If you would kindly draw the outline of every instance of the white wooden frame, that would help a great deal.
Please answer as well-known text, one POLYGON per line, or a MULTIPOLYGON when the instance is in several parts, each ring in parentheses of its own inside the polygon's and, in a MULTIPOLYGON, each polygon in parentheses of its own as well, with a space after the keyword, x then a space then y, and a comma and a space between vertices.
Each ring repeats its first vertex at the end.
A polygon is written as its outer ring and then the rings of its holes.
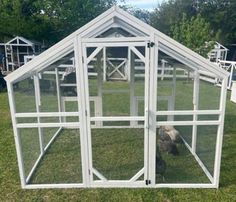
MULTIPOLYGON (((141 186, 139 187, 145 186, 145 180, 139 181, 135 181, 144 173, 144 179, 147 179, 148 170, 147 153, 148 131, 148 127, 144 128, 144 167, 129 180, 109 180, 105 178, 102 174, 93 167, 92 160, 92 155, 91 130, 92 126, 90 125, 92 121, 106 121, 104 120, 110 121, 143 120, 145 121, 148 116, 148 110, 146 110, 144 117, 136 117, 132 116, 128 117, 89 117, 90 112, 89 95, 89 90, 87 87, 85 90, 85 95, 87 106, 86 108, 88 133, 89 157, 89 170, 90 176, 89 174, 90 183, 91 187, 116 186, 122 186, 126 184, 129 186, 141 186), (93 180, 93 174, 97 176, 100 180, 93 180)), ((136 40, 132 41, 134 39, 129 39, 129 41, 125 40, 123 39, 116 39, 115 43, 109 39, 97 40, 93 40, 89 39, 83 40, 83 56, 84 70, 88 69, 89 63, 98 52, 103 50, 107 47, 127 47, 129 51, 133 51, 145 64, 146 73, 145 74, 145 98, 148 98, 147 93, 148 88, 147 85, 149 74, 149 53, 147 45, 149 38, 142 38, 143 42, 136 42, 136 40), (144 56, 134 47, 136 46, 146 47, 145 48, 146 55, 144 56), (89 47, 96 47, 95 51, 89 56, 86 55, 87 50, 85 49, 89 47)), ((84 76, 86 85, 88 86, 88 72, 86 70, 84 76)), ((144 108, 148 109, 147 101, 144 108)), ((105 58, 102 59, 105 61, 105 58)), ((121 127, 124 128, 124 126, 121 127)))
MULTIPOLYGON (((161 187, 176 188, 217 188, 219 184, 220 165, 225 111, 227 80, 229 73, 170 38, 117 7, 113 7, 55 45, 43 53, 27 63, 21 68, 6 77, 12 121, 18 161, 21 184, 23 188, 33 189, 42 188, 63 188, 96 187, 144 187, 157 188, 161 187), (127 46, 140 57, 141 61, 146 64, 145 81, 145 94, 144 98, 145 106, 145 116, 137 116, 123 117, 108 117, 100 116, 92 117, 88 116, 89 112, 89 103, 88 84, 86 68, 82 68, 89 58, 84 58, 82 53, 85 53, 85 47, 95 47, 99 48, 98 50, 104 51, 104 47, 114 47, 127 46), (122 120, 134 123, 138 121, 145 121, 144 126, 134 125, 126 127, 145 127, 145 136, 146 148, 144 154, 146 157, 144 168, 140 171, 128 181, 108 181, 92 167, 91 142, 91 127, 105 127, 100 124, 93 126, 89 125, 91 121, 100 122, 107 120, 112 121, 118 121, 122 120), (76 76, 76 84, 77 90, 78 112, 64 112, 59 88, 60 84, 59 75, 63 74, 57 67, 53 73, 56 75, 58 107, 58 112, 43 113, 38 110, 34 113, 16 113, 13 84, 26 78, 34 76, 35 95, 37 106, 40 105, 38 78, 38 73, 73 50, 75 54, 74 61, 76 76), (174 183, 159 184, 155 182, 156 128, 162 125, 184 126, 189 125, 193 125, 193 138, 192 145, 188 145, 185 141, 186 146, 193 155, 209 179, 209 183, 174 183), (33 173, 46 151, 60 132, 65 127, 80 128, 81 155, 83 183, 41 184, 28 184, 33 173), (174 111, 174 106, 172 111, 157 111, 156 107, 157 99, 157 78, 161 75, 157 75, 158 59, 158 50, 160 50, 190 67, 194 72, 194 106, 193 110, 183 111, 174 111), (39 131, 43 128, 55 127, 59 128, 44 150, 41 148, 41 153, 31 170, 30 175, 25 176, 19 133, 20 128, 38 128, 40 142, 43 142, 39 131), (214 125, 218 127, 215 157, 214 175, 212 176, 196 154, 195 150, 196 140, 196 125, 214 125), (199 81, 201 75, 214 76, 218 78, 222 81, 221 89, 220 108, 215 110, 198 110, 198 103, 199 81), (136 37, 110 38, 94 38, 113 26, 120 26, 131 33, 136 37), (156 122, 156 117, 162 115, 172 116, 177 115, 193 115, 194 119, 191 121, 174 121, 172 118, 162 122, 156 122), (199 121, 196 116, 205 114, 210 114, 219 115, 219 120, 199 121), (16 120, 24 117, 33 117, 37 118, 37 123, 18 123, 16 120), (59 117, 59 122, 55 123, 41 123, 41 117, 59 117), (146 53, 145 57, 139 54, 132 46, 146 46, 146 53), (143 182, 135 182, 141 172, 145 173, 144 179, 150 180, 150 184, 147 185, 143 182), (101 182, 95 183, 89 173, 93 171, 101 178, 101 182), (79 117, 79 122, 66 122, 64 117, 74 117, 79 117), (153 42, 152 48, 147 49, 148 42, 153 42)), ((130 74, 130 70, 127 69, 128 81, 131 81, 130 74)))

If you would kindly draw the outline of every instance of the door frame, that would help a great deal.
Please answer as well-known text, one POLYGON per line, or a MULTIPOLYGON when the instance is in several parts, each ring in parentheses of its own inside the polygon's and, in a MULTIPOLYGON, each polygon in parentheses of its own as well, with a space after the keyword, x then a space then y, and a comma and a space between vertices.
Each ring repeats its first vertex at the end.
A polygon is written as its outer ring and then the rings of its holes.
MULTIPOLYGON (((156 124, 157 123, 153 124, 154 118, 153 113, 150 113, 150 94, 153 99, 156 93, 153 93, 153 89, 157 88, 151 86, 153 79, 158 72, 151 70, 156 62, 152 62, 151 59, 155 59, 155 55, 153 49, 150 48, 151 41, 149 37, 130 37, 128 38, 119 38, 85 39, 78 40, 80 48, 82 52, 82 56, 80 58, 82 61, 83 70, 80 78, 83 77, 82 82, 84 82, 84 92, 81 94, 84 94, 84 99, 83 104, 85 111, 83 114, 84 116, 84 121, 83 126, 87 125, 86 128, 81 135, 83 135, 83 141, 86 145, 83 152, 86 163, 84 167, 84 173, 83 177, 85 177, 84 181, 87 187, 142 187, 151 186, 155 184, 155 177, 153 173, 155 174, 155 155, 149 155, 155 151, 156 144, 152 141, 157 137, 154 134, 156 130, 156 124), (144 101, 145 105, 144 110, 145 110, 143 118, 144 120, 144 181, 133 181, 131 180, 134 176, 129 180, 110 180, 94 181, 93 176, 92 151, 91 128, 90 106, 89 97, 88 75, 87 68, 88 63, 87 60, 88 59, 86 51, 87 47, 127 47, 131 53, 130 46, 140 46, 145 47, 145 84, 144 101), (155 127, 155 131, 149 131, 154 129, 155 127), (150 140, 150 133, 151 135, 152 138, 150 140)), ((128 115, 128 120, 140 120, 136 117, 129 116, 128 115)), ((117 118, 127 118, 127 117, 114 117, 117 118)), ((156 115, 155 118, 156 121, 156 115)))

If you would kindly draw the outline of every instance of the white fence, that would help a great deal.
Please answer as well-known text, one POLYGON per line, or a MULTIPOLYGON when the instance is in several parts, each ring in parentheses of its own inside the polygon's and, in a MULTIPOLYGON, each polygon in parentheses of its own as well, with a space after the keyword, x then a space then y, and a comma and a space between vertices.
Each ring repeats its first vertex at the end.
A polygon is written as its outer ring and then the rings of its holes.
POLYGON ((236 61, 229 61, 223 60, 219 60, 218 63, 219 67, 224 69, 229 72, 230 72, 230 75, 228 81, 227 88, 231 90, 232 86, 232 80, 236 80, 236 78, 233 77, 236 77, 236 61))
MULTIPOLYGON (((125 58, 107 58, 107 66, 105 66, 103 70, 104 72, 104 76, 103 80, 128 80, 129 76, 128 75, 127 66, 128 60, 125 58)), ((162 81, 166 78, 172 78, 174 69, 175 69, 176 73, 176 78, 190 78, 192 77, 191 73, 186 70, 179 64, 174 67, 166 60, 162 59, 159 64, 157 68, 159 79, 160 77, 162 81)), ((232 80, 234 80, 234 74, 236 78, 236 61, 218 60, 217 65, 222 68, 229 72, 230 74, 227 87, 230 91, 232 87, 232 80)), ((69 75, 70 73, 75 72, 74 61, 72 57, 69 64, 63 64, 59 65, 59 75, 61 75, 61 80, 64 80, 65 76, 69 75)), ((221 80, 217 79, 212 73, 212 75, 208 73, 207 76, 203 71, 200 75, 200 79, 216 85, 221 85, 221 80)), ((144 77, 144 65, 140 59, 135 59, 135 77, 140 78, 144 77)), ((88 65, 88 72, 89 76, 97 76, 97 73, 93 71, 95 65, 91 64, 92 65, 88 65)), ((27 59, 25 56, 25 62, 27 62, 35 56, 27 56, 27 59)), ((51 74, 54 72, 48 71, 44 74, 51 74)))

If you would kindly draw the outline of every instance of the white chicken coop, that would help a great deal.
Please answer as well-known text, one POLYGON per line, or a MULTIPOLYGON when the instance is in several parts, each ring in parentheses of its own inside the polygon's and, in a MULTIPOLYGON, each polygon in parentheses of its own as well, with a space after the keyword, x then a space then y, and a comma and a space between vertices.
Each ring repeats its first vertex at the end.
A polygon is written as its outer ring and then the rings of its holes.
POLYGON ((24 38, 24 37, 17 36, 5 43, 0 43, 0 54, 2 48, 2 54, 4 54, 4 59, 3 61, 0 61, 0 63, 2 62, 3 64, 3 69, 2 69, 5 74, 7 74, 15 70, 21 66, 25 63, 24 57, 27 56, 32 55, 36 55, 40 53, 41 51, 41 44, 37 42, 34 41, 34 42, 24 38))
POLYGON ((23 188, 62 188, 97 187, 143 187, 158 188, 162 187, 177 188, 218 188, 219 181, 228 73, 206 59, 129 14, 118 7, 113 7, 30 61, 6 77, 19 169, 21 184, 23 188), (202 75, 220 79, 223 86, 219 87, 200 79, 202 75), (175 141, 165 128, 171 128, 179 140, 175 141))

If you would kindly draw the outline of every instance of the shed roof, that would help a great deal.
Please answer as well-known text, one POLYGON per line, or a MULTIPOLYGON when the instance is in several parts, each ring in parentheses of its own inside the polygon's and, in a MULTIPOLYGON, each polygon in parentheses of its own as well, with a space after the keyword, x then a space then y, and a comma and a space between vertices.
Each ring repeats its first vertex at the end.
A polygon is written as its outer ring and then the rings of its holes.
POLYGON ((112 28, 117 27, 121 28, 134 36, 139 37, 147 36, 153 38, 155 35, 158 39, 158 48, 162 51, 169 54, 172 57, 178 60, 191 67, 214 74, 218 77, 221 78, 227 77, 229 74, 228 72, 218 67, 216 64, 212 63, 203 57, 169 37, 147 24, 128 13, 123 10, 117 6, 112 7, 82 27, 36 57, 35 58, 7 76, 5 78, 7 82, 16 82, 23 79, 28 77, 28 76, 40 71, 60 58, 68 54, 68 52, 74 49, 74 44, 75 43, 77 36, 79 40, 83 38, 93 38, 97 37, 112 28))

